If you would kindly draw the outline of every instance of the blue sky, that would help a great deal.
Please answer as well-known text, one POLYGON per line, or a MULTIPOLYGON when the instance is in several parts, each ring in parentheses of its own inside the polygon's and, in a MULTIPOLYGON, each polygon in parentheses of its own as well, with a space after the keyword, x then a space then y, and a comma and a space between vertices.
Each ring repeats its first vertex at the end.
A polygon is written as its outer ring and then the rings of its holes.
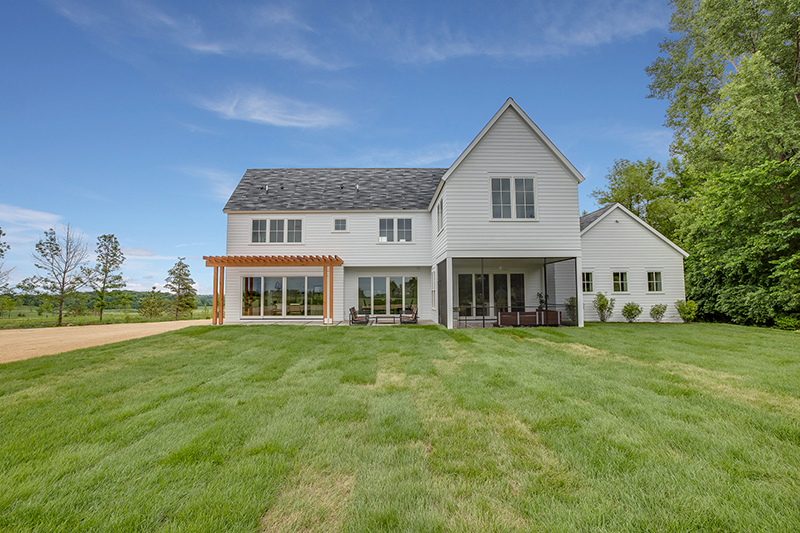
POLYGON ((6 256, 6 267, 15 266, 12 283, 35 273, 29 254, 44 230, 69 223, 84 234, 92 250, 99 234, 115 233, 127 256, 123 269, 129 288, 143 290, 161 284, 179 255, 187 258, 201 293, 210 293, 212 271, 204 266, 201 256, 225 253, 225 202, 246 168, 317 167, 448 167, 510 95, 587 178, 581 186, 581 210, 596 208, 587 194, 603 185, 606 172, 617 158, 667 160, 671 132, 662 126, 666 102, 646 98, 648 79, 643 69, 658 56, 658 44, 666 37, 670 13, 666 1, 603 1, 454 2, 286 1, 47 0, 2 3, 0 12, 0 224, 12 249, 6 256))

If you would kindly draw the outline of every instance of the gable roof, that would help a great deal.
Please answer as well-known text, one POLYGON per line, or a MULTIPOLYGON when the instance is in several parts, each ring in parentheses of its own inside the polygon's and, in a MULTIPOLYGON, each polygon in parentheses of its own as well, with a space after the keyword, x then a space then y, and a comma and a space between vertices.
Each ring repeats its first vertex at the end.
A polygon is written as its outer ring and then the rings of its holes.
POLYGON ((632 212, 619 203, 614 203, 582 216, 580 220, 581 237, 588 231, 595 226, 602 220, 610 215, 614 210, 620 210, 671 247, 685 258, 690 255, 685 251, 663 235, 632 212))
POLYGON ((423 210, 427 209, 439 181, 447 169, 437 168, 324 168, 320 169, 248 169, 240 181, 224 208, 222 212, 249 211, 357 210, 423 210))
POLYGON ((430 209, 450 175, 455 171, 491 129, 500 118, 509 108, 514 110, 531 131, 545 147, 561 164, 572 178, 579 184, 585 180, 581 174, 553 143, 519 106, 510 96, 506 101, 468 146, 444 174, 440 183, 439 183, 428 207, 430 209))
POLYGON ((596 220, 603 215, 608 211, 613 208, 615 204, 610 204, 580 217, 580 227, 581 233, 590 225, 596 220))

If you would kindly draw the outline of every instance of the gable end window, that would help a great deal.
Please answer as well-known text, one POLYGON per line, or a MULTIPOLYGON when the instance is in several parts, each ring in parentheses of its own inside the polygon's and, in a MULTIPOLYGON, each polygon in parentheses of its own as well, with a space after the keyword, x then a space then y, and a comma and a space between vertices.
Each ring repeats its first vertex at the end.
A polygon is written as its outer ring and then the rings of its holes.
POLYGON ((627 272, 614 272, 612 276, 613 276, 613 292, 628 292, 628 287, 627 272))
POLYGON ((535 199, 535 178, 520 178, 500 177, 491 179, 491 189, 492 219, 523 219, 532 220, 536 218, 535 199))
POLYGON ((593 292, 593 272, 582 272, 582 292, 593 292))
POLYGON ((437 230, 440 234, 444 227, 443 210, 443 200, 440 200, 437 206, 437 230))
POLYGON ((334 221, 334 226, 333 231, 338 232, 347 232, 348 230, 347 224, 348 222, 347 218, 335 218, 334 221))
POLYGON ((381 218, 379 221, 379 242, 393 243, 391 242, 406 243, 413 242, 412 233, 412 218, 381 218))
POLYGON ((662 292, 662 279, 661 272, 647 272, 648 284, 648 292, 662 292))
POLYGON ((267 225, 267 220, 252 220, 252 238, 251 242, 256 243, 262 243, 266 242, 266 237, 267 233, 266 229, 267 225))

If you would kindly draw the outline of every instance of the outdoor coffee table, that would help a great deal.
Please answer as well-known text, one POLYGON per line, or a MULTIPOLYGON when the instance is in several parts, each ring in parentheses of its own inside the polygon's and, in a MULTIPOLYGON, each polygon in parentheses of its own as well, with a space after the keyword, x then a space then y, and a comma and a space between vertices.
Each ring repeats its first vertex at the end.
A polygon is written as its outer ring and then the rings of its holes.
POLYGON ((380 323, 382 320, 387 322, 387 324, 390 319, 392 323, 396 324, 396 320, 397 318, 396 316, 384 315, 373 315, 372 314, 371 319, 373 319, 376 324, 380 323))

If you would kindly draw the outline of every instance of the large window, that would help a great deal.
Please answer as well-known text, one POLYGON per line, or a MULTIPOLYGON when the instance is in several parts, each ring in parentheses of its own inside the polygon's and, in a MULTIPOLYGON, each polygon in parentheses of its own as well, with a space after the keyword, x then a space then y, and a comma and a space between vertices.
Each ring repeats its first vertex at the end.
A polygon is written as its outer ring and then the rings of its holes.
POLYGON ((302 219, 262 219, 260 220, 252 220, 252 232, 251 243, 302 243, 302 219))
POLYGON ((582 292, 593 292, 593 272, 582 272, 582 292))
POLYGON ((322 315, 323 278, 314 276, 295 276, 289 277, 268 276, 264 277, 242 277, 242 317, 250 317, 317 316, 322 315))
POLYGON ((535 200, 535 178, 521 178, 500 177, 491 179, 491 193, 492 219, 536 219, 535 200))
POLYGON ((662 277, 661 272, 647 272, 648 284, 648 292, 662 292, 662 277))
POLYGON ((381 218, 379 221, 379 242, 412 242, 412 218, 381 218))
POLYGON ((358 298, 359 314, 390 315, 408 314, 412 312, 412 306, 418 305, 418 288, 417 277, 383 276, 379 277, 358 277, 358 298))
POLYGON ((613 272, 612 276, 613 278, 613 292, 628 292, 628 285, 627 272, 613 272))

